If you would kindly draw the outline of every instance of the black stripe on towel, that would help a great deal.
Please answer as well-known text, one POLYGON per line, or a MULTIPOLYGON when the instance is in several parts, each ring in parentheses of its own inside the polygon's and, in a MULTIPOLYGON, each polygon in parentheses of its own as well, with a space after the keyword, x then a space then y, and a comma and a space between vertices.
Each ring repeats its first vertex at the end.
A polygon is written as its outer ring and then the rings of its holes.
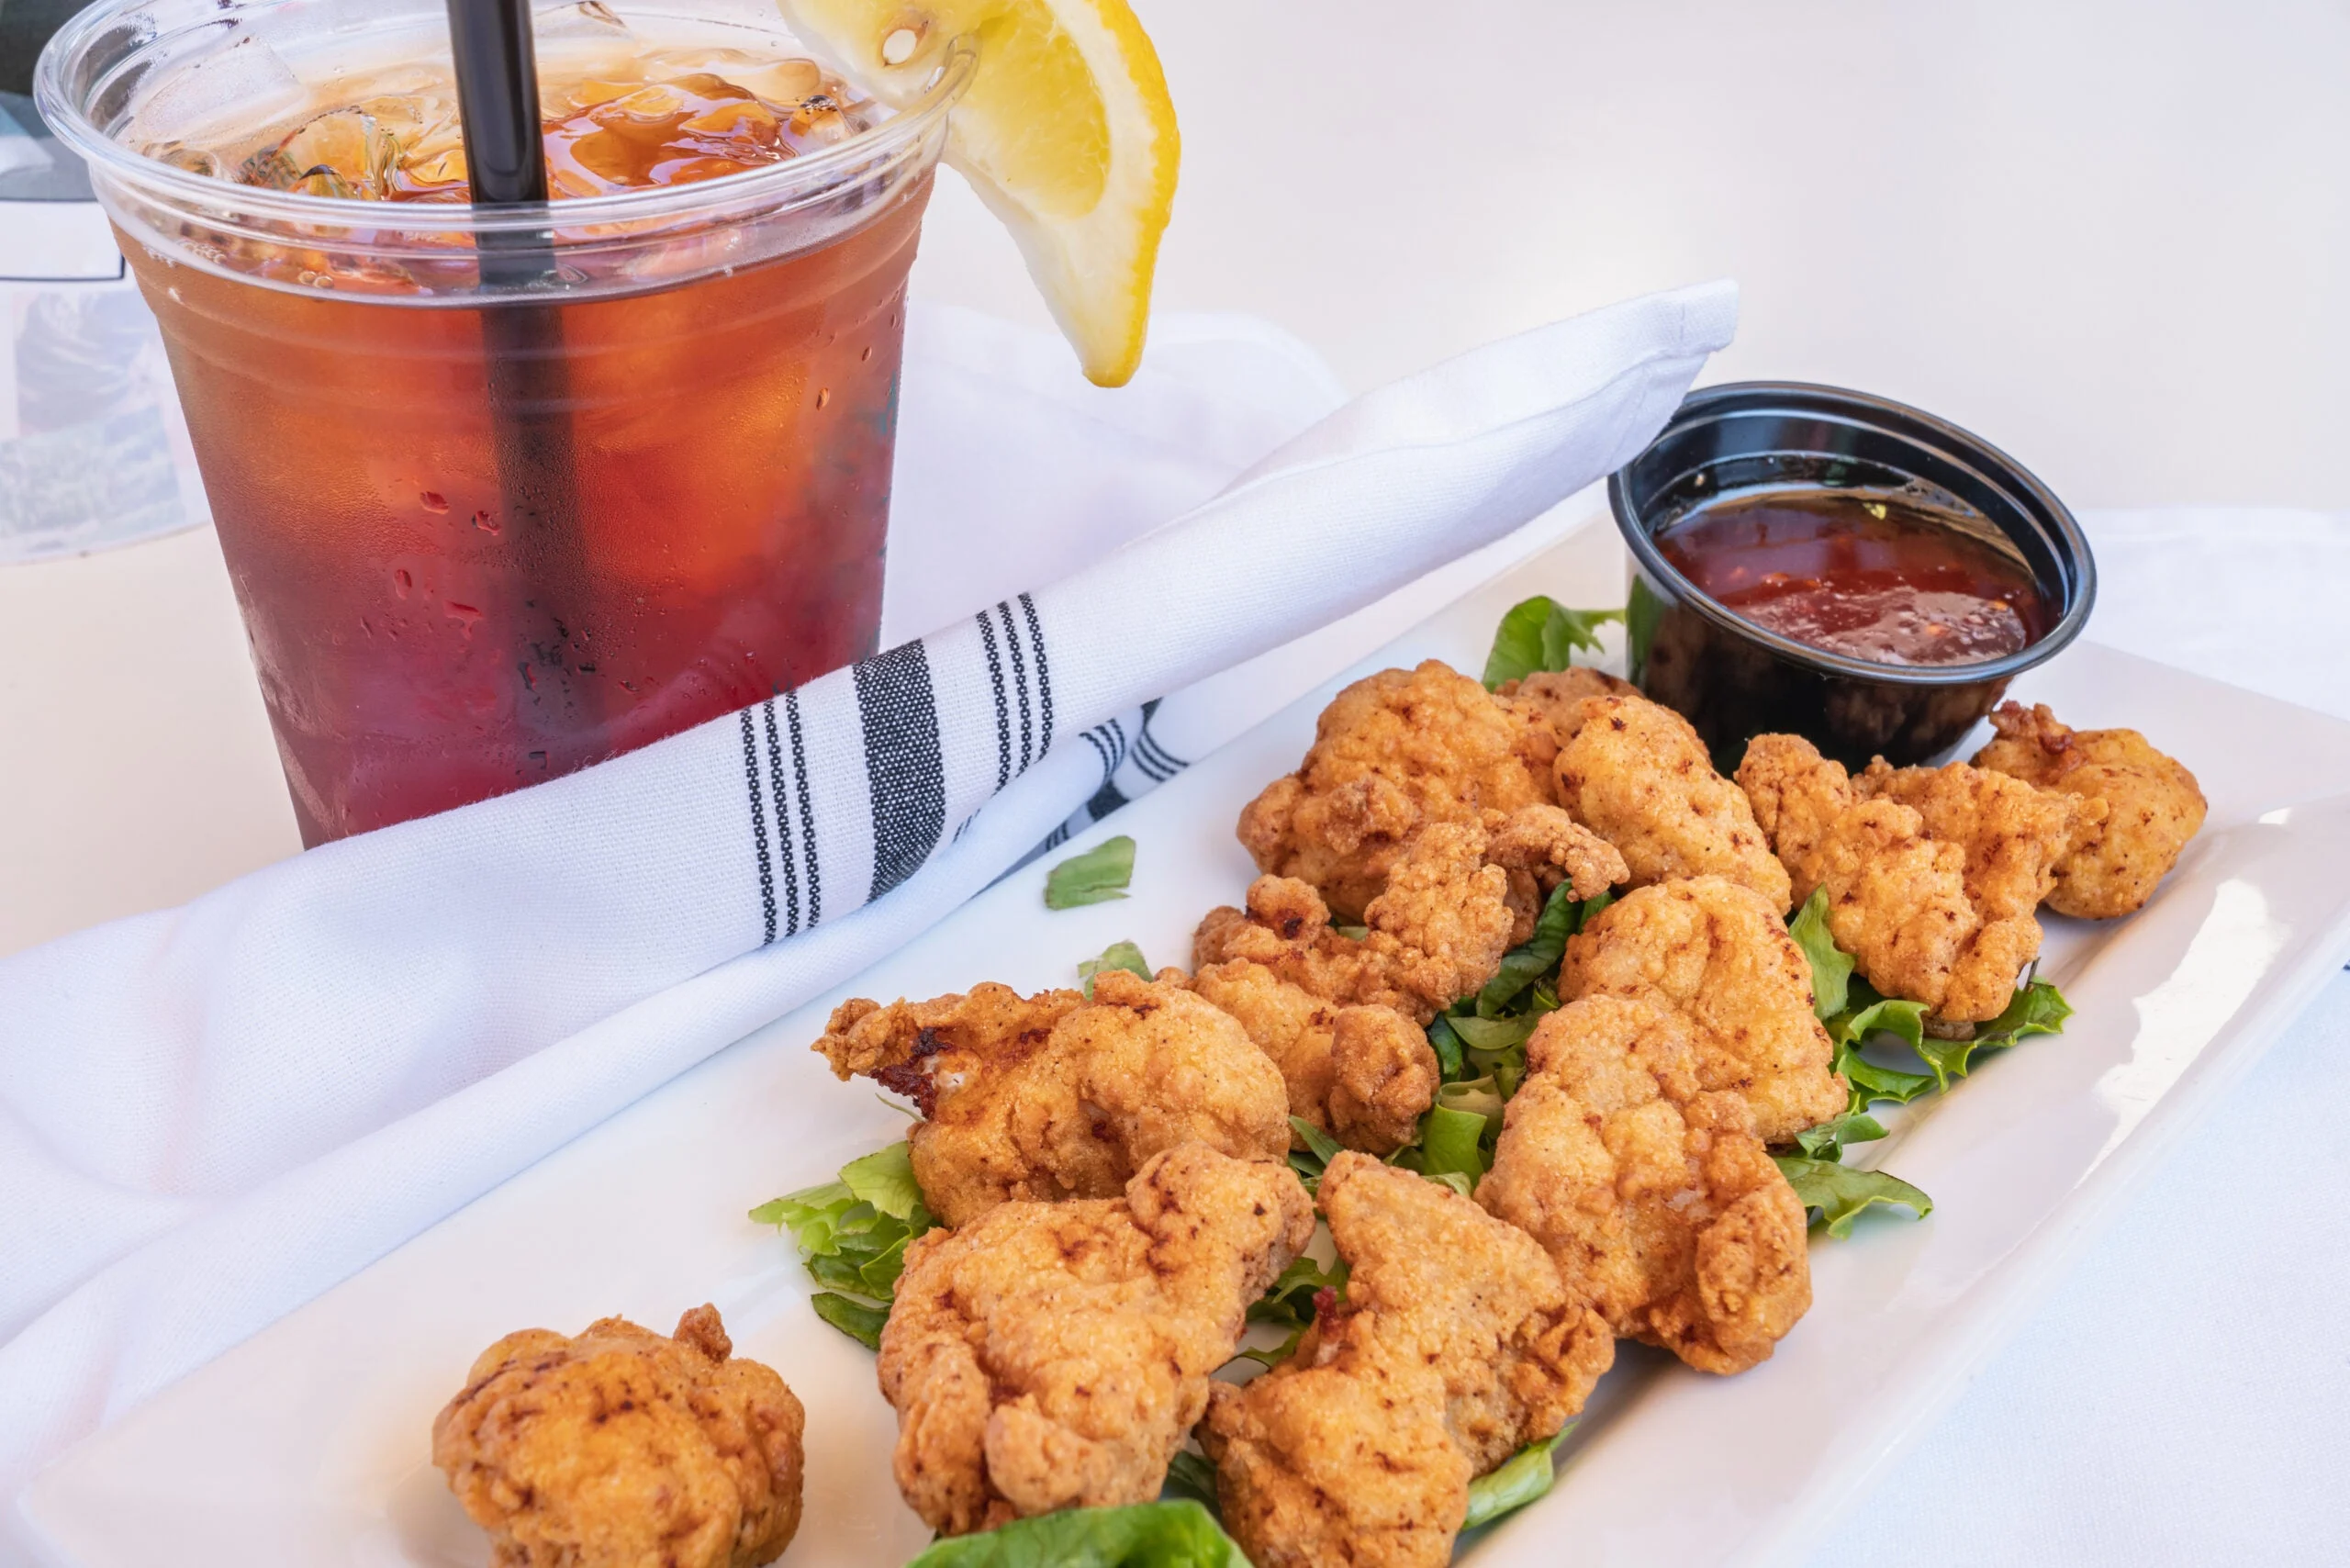
POLYGON ((859 710, 869 788, 874 843, 874 870, 869 898, 877 900, 907 879, 935 849, 946 823, 943 760, 933 681, 923 644, 917 640, 856 665, 853 675, 859 710))
POLYGON ((1106 780, 1089 801, 1085 809, 1091 821, 1097 823, 1128 803, 1128 799, 1113 782, 1106 780))
POLYGON ((999 769, 996 787, 1001 791, 1010 781, 1012 762, 1010 713, 1005 688, 1003 668, 992 621, 988 613, 982 612, 975 618, 980 633, 992 683, 999 742, 999 769))
POLYGON ((1153 777, 1163 782, 1186 767, 1188 764, 1173 756, 1152 734, 1147 722, 1136 740, 1136 753, 1138 763, 1153 777))
POLYGON ((1049 751, 1053 740, 1054 705, 1047 655, 1037 612, 1031 596, 1024 592, 1017 597, 1031 640, 1035 665, 1041 718, 1039 756, 1049 751))
POLYGON ((773 943, 777 935, 777 905, 767 825, 767 815, 762 792, 752 720, 748 708, 740 711, 746 779, 754 832, 754 839, 764 919, 763 946, 773 943))
POLYGON ((788 938, 800 931, 800 899, 796 863, 790 848, 789 814, 774 700, 763 703, 765 741, 773 799, 777 812, 777 845, 785 892, 784 934, 788 938))
MULTIPOLYGON (((796 690, 785 693, 785 708, 796 783, 800 838, 803 860, 808 875, 809 895, 808 925, 811 929, 821 921, 821 873, 812 813, 802 721, 796 690)), ((783 817, 782 802, 778 802, 778 821, 783 817)))
POLYGON ((1035 758, 1032 722, 1032 706, 1027 666, 1013 611, 1008 602, 1000 602, 995 610, 1003 617, 1003 630, 1014 679, 1020 720, 1020 742, 1018 771, 1024 774, 1035 758))

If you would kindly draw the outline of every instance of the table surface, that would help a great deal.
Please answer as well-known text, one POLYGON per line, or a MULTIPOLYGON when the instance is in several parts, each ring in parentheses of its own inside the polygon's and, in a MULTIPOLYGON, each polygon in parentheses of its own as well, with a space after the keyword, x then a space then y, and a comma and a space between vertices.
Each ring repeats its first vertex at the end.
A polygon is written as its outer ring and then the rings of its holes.
MULTIPOLYGON (((1967 7, 1673 0, 1622 6, 1498 0, 1408 10, 1394 0, 1138 0, 1185 116, 1185 181, 1161 266, 1161 306, 1258 312, 1295 330, 1362 387, 1493 337, 1635 293, 1723 274, 1744 285, 1744 327, 1707 375, 1837 381, 1916 402, 1977 431, 2031 465, 2076 507, 2337 503, 2332 454, 2350 419, 2350 297, 2349 12, 2336 0, 1981 1, 1967 7)), ((2322 1212, 2296 1258, 2231 1216, 2326 1190, 2323 1170, 2245 1184, 2240 1150, 2300 1146, 2341 1167, 2327 1113, 2350 1096, 2340 986, 2221 1116, 2242 1135, 2181 1166, 2123 1219, 2044 1317, 1864 1506, 1822 1561, 2199 1562, 2232 1557, 2256 1529, 2287 1562, 2350 1528, 2339 1489, 2345 1360, 2311 1315, 2343 1282, 2310 1259, 2350 1255, 2342 1213, 2322 1212), (2258 1488, 2195 1484, 2219 1440, 2260 1452, 2258 1488), (2151 1380, 2177 1399, 2168 1431, 2123 1386, 2151 1380), (2259 1107, 2301 1105, 2298 1137, 2259 1107), (2220 1355, 2223 1338, 2279 1352, 2220 1355)), ((200 532, 85 559, 0 568, 0 953, 117 914, 177 902, 297 846, 217 547, 200 532)), ((1044 321, 1010 241, 952 177, 942 181, 915 274, 917 296, 1044 321)))

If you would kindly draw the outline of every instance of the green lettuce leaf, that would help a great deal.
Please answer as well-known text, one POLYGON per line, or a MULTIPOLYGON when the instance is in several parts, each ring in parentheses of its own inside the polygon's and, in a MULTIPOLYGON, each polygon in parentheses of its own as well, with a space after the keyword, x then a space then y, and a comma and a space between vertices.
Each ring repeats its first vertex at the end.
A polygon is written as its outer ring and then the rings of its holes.
POLYGON ((1309 1193, 1318 1192, 1319 1182, 1329 1160, 1340 1151, 1341 1146, 1331 1136, 1303 1118, 1292 1115, 1289 1119, 1292 1131, 1307 1147, 1303 1150, 1292 1149, 1287 1160, 1309 1193))
POLYGON ((1083 995, 1091 1000, 1095 976, 1106 969, 1121 969, 1136 975, 1147 981, 1155 978, 1139 946, 1129 939, 1112 944, 1099 958, 1080 961, 1078 967, 1083 995))
POLYGON ((1451 1017, 1447 1021, 1472 1052, 1498 1054, 1522 1047, 1539 1022, 1539 1015, 1529 1013, 1512 1017, 1492 1018, 1471 1016, 1451 1017))
POLYGON ((1871 1115, 1863 1112, 1853 1111, 1797 1133, 1795 1141, 1801 1153, 1811 1158, 1831 1161, 1840 1160, 1844 1146, 1881 1139, 1886 1136, 1886 1129, 1871 1115))
POLYGON ((1197 1501, 1213 1512, 1219 1508, 1216 1475, 1214 1466, 1199 1452, 1188 1449, 1178 1450, 1169 1463, 1162 1492, 1174 1494, 1177 1499, 1189 1498, 1197 1501))
POLYGON ((1498 1468, 1471 1484, 1464 1529, 1477 1528, 1535 1501, 1551 1490, 1555 1480, 1554 1449, 1565 1435, 1564 1429, 1559 1434, 1527 1445, 1498 1468))
POLYGON ((846 1164, 836 1181, 775 1199, 751 1211, 752 1220, 789 1230, 810 1277, 825 1290, 811 1299, 818 1316, 869 1347, 877 1345, 881 1325, 886 1322, 908 1243, 934 1226, 912 1172, 909 1146, 900 1141, 846 1164))
POLYGON ((1447 1081, 1461 1075, 1465 1060, 1463 1041, 1452 1026, 1449 1018, 1439 1014, 1428 1026, 1426 1036, 1439 1062, 1440 1077, 1447 1081))
POLYGON ((878 1350, 881 1330, 887 1324, 890 1313, 888 1308, 869 1305, 835 1293, 822 1292, 811 1296, 811 1304, 818 1317, 871 1350, 878 1350))
MULTIPOLYGON (((1626 635, 1628 671, 1631 679, 1638 684, 1645 672, 1649 653, 1663 613, 1664 603, 1642 577, 1636 576, 1631 586, 1626 611, 1626 635)), ((1740 758, 1732 756, 1725 767, 1718 757, 1716 766, 1727 777, 1734 773, 1740 758)))
POLYGON ((939 1540, 910 1562, 907 1568, 1248 1568, 1248 1561, 1199 1501, 1185 1499, 1114 1507, 1069 1509, 1016 1521, 990 1531, 939 1540))
POLYGON ((1563 881, 1550 896, 1528 940, 1506 953, 1494 977, 1478 993, 1475 1011, 1478 1017, 1488 1020, 1504 1016, 1505 1011, 1540 979, 1557 972, 1568 938, 1580 928, 1584 917, 1583 905, 1572 898, 1571 885, 1563 881))
MULTIPOLYGON (((1441 1090, 1438 1102, 1424 1118, 1419 1148, 1421 1174, 1432 1177, 1459 1175, 1471 1190, 1487 1169, 1482 1145, 1489 1121, 1483 1108, 1460 1108, 1443 1102, 1441 1090)), ((1493 1095, 1493 1113, 1497 1119, 1500 1107, 1499 1095, 1493 1095)), ((1465 1087, 1448 1084, 1446 1091, 1465 1087)))
POLYGON ((1882 1171, 1858 1170, 1825 1159, 1784 1154, 1772 1157, 1807 1209, 1818 1211, 1819 1221, 1832 1238, 1845 1239, 1859 1215, 1871 1206, 1880 1204, 1908 1206, 1921 1219, 1932 1212, 1932 1201, 1919 1188, 1882 1171))
POLYGON ((1056 865, 1048 871, 1044 896, 1046 908, 1058 911, 1126 897, 1134 868, 1136 844, 1131 836, 1121 835, 1108 839, 1091 849, 1056 865))
POLYGON ((1315 1298, 1319 1290, 1331 1289, 1343 1294, 1348 1275, 1348 1267, 1343 1260, 1333 1262, 1326 1270, 1309 1256, 1301 1256, 1291 1262, 1263 1296, 1250 1305, 1247 1314, 1248 1320, 1287 1326, 1302 1326, 1314 1320, 1315 1298))
POLYGON ((1976 1050, 2007 1047, 2030 1036, 2060 1033, 2073 1008, 2052 983, 2033 979, 2020 991, 1998 1017, 1977 1025, 1972 1036, 1964 1040, 1925 1039, 1915 1048, 1945 1090, 1952 1080, 1966 1076, 1976 1050))
POLYGON ((1824 1021, 1844 1011, 1855 959, 1836 946, 1827 921, 1827 893, 1824 887, 1815 890, 1789 925, 1789 933, 1808 961, 1816 1014, 1824 1021))
POLYGON ((1537 596, 1514 606, 1500 622, 1483 678, 1489 690, 1537 672, 1563 670, 1570 666, 1572 652, 1578 649, 1595 654, 1602 648, 1595 633, 1598 625, 1625 619, 1622 610, 1580 610, 1567 609, 1546 596, 1537 596))
POLYGON ((881 1214, 902 1222, 914 1222, 918 1212, 923 1217, 915 1231, 930 1227, 921 1192, 911 1166, 911 1146, 901 1140, 846 1164, 840 1170, 840 1182, 859 1200, 871 1204, 881 1214))
POLYGON ((1328 1288, 1343 1297, 1349 1271, 1344 1260, 1335 1261, 1326 1271, 1309 1257, 1300 1257, 1290 1264, 1265 1294, 1248 1307, 1248 1320, 1289 1328, 1289 1333, 1280 1344, 1270 1349, 1247 1348, 1236 1351, 1237 1358, 1250 1360, 1269 1368, 1289 1359, 1316 1316, 1318 1293, 1328 1288))

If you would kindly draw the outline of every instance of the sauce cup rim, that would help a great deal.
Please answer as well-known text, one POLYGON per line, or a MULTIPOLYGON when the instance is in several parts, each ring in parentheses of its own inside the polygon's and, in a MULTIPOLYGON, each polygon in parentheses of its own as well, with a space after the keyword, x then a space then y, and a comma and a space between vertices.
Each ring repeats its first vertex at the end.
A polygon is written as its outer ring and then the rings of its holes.
POLYGON ((2094 608, 2098 578, 2088 542, 2067 508, 2033 475, 2004 452, 1967 431, 1913 407, 1844 387, 1815 383, 1758 380, 1715 384, 1689 393, 1647 449, 1607 478, 1607 496, 1617 530, 1643 572, 1665 583, 1679 600, 1721 629, 1795 664, 1855 680, 1920 687, 1958 687, 2009 678, 2051 658, 2078 636, 2094 608), (1762 627, 1702 591, 1659 551, 1626 492, 1625 476, 1669 436, 1699 422, 1777 407, 1877 431, 1995 479, 2035 510, 2072 585, 2058 618, 2044 634, 2013 653, 1990 660, 1936 666, 1884 664, 1823 650, 1762 627))

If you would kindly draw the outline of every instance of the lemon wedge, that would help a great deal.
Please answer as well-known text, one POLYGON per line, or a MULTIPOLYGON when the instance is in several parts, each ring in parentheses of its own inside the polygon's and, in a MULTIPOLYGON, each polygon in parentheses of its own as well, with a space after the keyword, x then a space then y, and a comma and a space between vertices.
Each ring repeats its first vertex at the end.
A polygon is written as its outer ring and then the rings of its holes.
POLYGON ((945 161, 963 174, 1013 234, 1045 299, 1091 381, 1109 387, 1125 384, 1140 364, 1158 243, 1171 212, 1179 159, 1178 126, 1157 53, 1125 0, 944 0, 910 6, 902 0, 778 0, 788 21, 846 75, 886 103, 902 106, 923 96, 956 39, 971 39, 979 49, 977 70, 968 92, 950 116, 945 161))

